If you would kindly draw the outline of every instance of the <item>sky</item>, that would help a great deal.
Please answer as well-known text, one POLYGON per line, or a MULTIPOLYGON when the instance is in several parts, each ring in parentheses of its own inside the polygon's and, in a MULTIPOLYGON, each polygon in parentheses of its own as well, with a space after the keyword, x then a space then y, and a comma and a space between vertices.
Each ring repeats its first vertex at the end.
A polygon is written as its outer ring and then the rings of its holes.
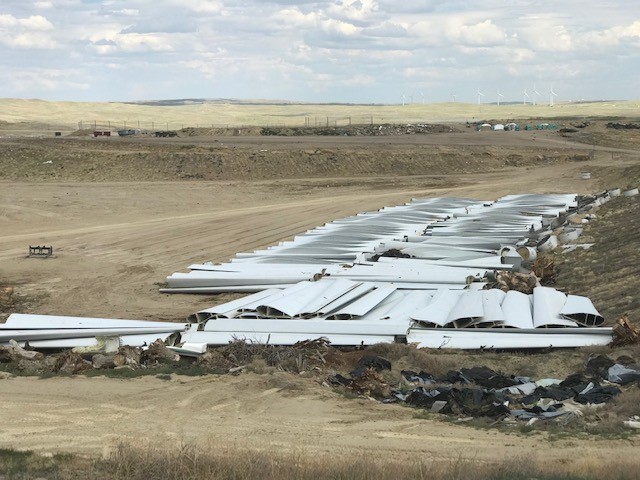
POLYGON ((32 98, 77 101, 129 101, 188 98, 274 99, 327 103, 427 103, 452 101, 467 102, 525 101, 525 88, 529 99, 548 104, 551 88, 557 94, 556 101, 640 99, 640 2, 627 0, 537 1, 511 0, 329 0, 0 0, 0 98, 32 98))

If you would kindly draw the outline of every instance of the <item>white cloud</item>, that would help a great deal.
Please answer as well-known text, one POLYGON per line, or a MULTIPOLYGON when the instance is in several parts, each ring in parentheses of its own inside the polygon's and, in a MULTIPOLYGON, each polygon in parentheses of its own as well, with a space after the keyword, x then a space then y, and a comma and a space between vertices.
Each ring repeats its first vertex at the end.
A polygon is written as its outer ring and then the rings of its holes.
POLYGON ((30 92, 34 90, 42 90, 50 92, 66 90, 86 90, 90 88, 89 83, 78 82, 79 72, 75 70, 47 69, 42 68, 28 68, 24 69, 16 69, 11 72, 4 72, 0 73, 0 79, 18 92, 30 92))
POLYGON ((0 44, 13 48, 28 49, 51 49, 57 46, 55 41, 50 34, 53 29, 53 25, 44 17, 39 15, 35 15, 24 18, 19 18, 9 14, 2 14, 0 17, 0 44))
POLYGON ((372 85, 376 83, 376 79, 371 75, 357 74, 342 81, 342 84, 352 86, 359 86, 372 85))
POLYGON ((46 18, 40 15, 36 15, 25 18, 17 18, 9 14, 0 15, 0 28, 17 28, 29 30, 44 31, 52 30, 53 26, 46 18))
POLYGON ((563 90, 562 82, 581 76, 580 84, 572 83, 577 96, 598 98, 635 96, 640 73, 640 19, 640 4, 615 0, 591 4, 576 0, 551 4, 537 0, 469 0, 396 2, 392 0, 163 0, 3 0, 0 9, 0 72, 13 72, 25 82, 3 82, 3 95, 47 96, 47 92, 66 93, 71 100, 84 91, 84 99, 116 100, 123 93, 114 86, 129 83, 133 71, 140 86, 148 79, 148 98, 191 96, 231 96, 254 98, 261 95, 320 101, 397 101, 398 88, 408 92, 429 86, 430 98, 448 100, 452 90, 464 101, 464 91, 473 102, 475 89, 500 87, 503 94, 521 97, 524 83, 553 84, 557 90, 563 90), (73 71, 92 89, 71 88, 72 79, 55 73, 73 71), (44 72, 40 83, 34 72, 44 72))
POLYGON ((223 4, 216 0, 172 0, 169 2, 182 7, 196 12, 207 13, 216 13, 221 12, 223 8, 223 4))
POLYGON ((500 28, 493 24, 491 20, 484 20, 486 21, 471 25, 462 25, 454 32, 450 32, 450 38, 456 40, 465 45, 475 45, 479 46, 496 45, 504 43, 507 35, 500 28))
POLYGON ((326 12, 329 16, 349 21, 362 22, 370 20, 376 13, 378 9, 377 1, 372 0, 340 0, 337 2, 333 3, 328 7, 326 12))

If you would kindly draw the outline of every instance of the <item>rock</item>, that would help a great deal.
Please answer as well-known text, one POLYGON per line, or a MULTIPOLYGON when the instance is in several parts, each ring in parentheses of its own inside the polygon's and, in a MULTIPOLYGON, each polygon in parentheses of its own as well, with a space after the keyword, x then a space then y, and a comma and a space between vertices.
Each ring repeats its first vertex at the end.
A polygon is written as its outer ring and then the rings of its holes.
POLYGON ((76 374, 89 369, 93 368, 92 364, 82 358, 79 354, 69 351, 57 357, 55 369, 58 373, 76 374))
POLYGON ((151 365, 159 363, 175 362, 179 361, 179 355, 169 350, 161 340, 157 338, 147 349, 142 352, 140 359, 140 363, 144 365, 151 365))
POLYGON ((115 367, 114 356, 105 355, 101 354, 93 355, 92 360, 93 367, 97 369, 110 369, 115 367))
POLYGON ((10 349, 7 347, 0 346, 0 363, 9 363, 13 360, 10 349))
POLYGON ((114 363, 115 367, 128 366, 135 366, 139 365, 140 361, 141 353, 141 349, 136 347, 123 346, 118 349, 118 353, 114 357, 114 363))
POLYGON ((13 357, 13 361, 16 361, 16 359, 40 360, 45 356, 41 353, 37 351, 27 350, 22 347, 14 340, 9 341, 10 346, 9 348, 11 356, 13 357))
POLYGON ((50 356, 46 356, 44 359, 44 364, 47 368, 48 370, 53 371, 56 369, 56 364, 58 360, 59 359, 55 356, 51 355, 50 356))
POLYGON ((45 363, 41 361, 35 360, 23 359, 19 359, 16 364, 16 369, 26 375, 40 375, 46 372, 51 371, 45 363))
POLYGON ((0 380, 5 380, 10 378, 14 376, 11 374, 12 373, 0 371, 0 380))

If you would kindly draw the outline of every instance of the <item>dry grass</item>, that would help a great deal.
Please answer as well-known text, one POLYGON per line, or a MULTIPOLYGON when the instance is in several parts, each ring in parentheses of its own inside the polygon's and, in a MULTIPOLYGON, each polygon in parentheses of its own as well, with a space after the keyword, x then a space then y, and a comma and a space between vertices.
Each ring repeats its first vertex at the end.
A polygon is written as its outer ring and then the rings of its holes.
POLYGON ((625 387, 627 388, 610 403, 605 407, 592 410, 586 410, 587 413, 584 419, 585 430, 589 433, 593 433, 601 435, 610 435, 615 436, 632 434, 636 432, 624 426, 623 422, 634 416, 640 415, 640 390, 636 387, 625 387))
MULTIPOLYGON (((640 239, 637 233, 640 229, 640 202, 637 197, 618 197, 598 209, 596 213, 597 218, 584 229, 583 236, 592 238, 595 243, 589 250, 577 250, 568 254, 556 256, 562 263, 558 266, 557 287, 565 289, 567 293, 588 296, 606 320, 608 325, 612 325, 623 315, 627 314, 631 323, 637 327, 640 321, 640 297, 636 294, 640 286, 640 264, 637 260, 637 255, 640 248, 640 239)), ((629 179, 640 179, 640 168, 636 167, 633 172, 629 172, 629 179)))
POLYGON ((564 378, 570 374, 583 369, 587 352, 579 349, 557 349, 550 351, 546 350, 497 352, 493 351, 478 351, 418 349, 410 345, 394 344, 379 344, 368 348, 365 353, 379 355, 391 361, 392 365, 391 376, 398 379, 402 370, 408 369, 416 371, 422 369, 436 376, 446 375, 447 371, 480 366, 486 366, 494 370, 508 375, 529 376, 537 379, 542 378, 564 378))
POLYGON ((545 105, 483 105, 456 103, 397 105, 348 105, 302 104, 278 105, 222 104, 210 103, 181 106, 152 106, 114 103, 48 102, 36 100, 0 99, 0 122, 47 122, 60 126, 77 127, 78 121, 91 122, 95 120, 104 123, 109 122, 134 129, 139 121, 146 126, 154 122, 156 127, 178 129, 182 126, 229 125, 233 126, 254 125, 275 125, 304 126, 306 118, 326 124, 327 116, 333 122, 344 125, 351 119, 353 123, 405 123, 502 119, 548 119, 566 117, 637 117, 638 101, 627 101, 604 103, 558 104, 552 107, 545 105))
POLYGON ((68 456, 46 457, 29 452, 0 450, 0 479, 24 479, 42 477, 53 479, 99 478, 106 480, 139 480, 231 479, 242 480, 259 479, 263 480, 278 479, 318 480, 325 479, 387 479, 408 478, 415 479, 478 480, 501 479, 507 480, 530 479, 548 480, 557 479, 611 479, 628 480, 640 478, 637 459, 630 459, 623 463, 605 464, 585 458, 551 462, 530 455, 494 463, 489 463, 460 456, 447 459, 432 459, 423 457, 407 460, 375 457, 365 452, 360 452, 356 455, 335 458, 303 451, 293 452, 253 451, 234 448, 223 450, 191 445, 179 445, 173 448, 157 445, 136 446, 120 443, 108 457, 102 460, 91 460, 68 456))

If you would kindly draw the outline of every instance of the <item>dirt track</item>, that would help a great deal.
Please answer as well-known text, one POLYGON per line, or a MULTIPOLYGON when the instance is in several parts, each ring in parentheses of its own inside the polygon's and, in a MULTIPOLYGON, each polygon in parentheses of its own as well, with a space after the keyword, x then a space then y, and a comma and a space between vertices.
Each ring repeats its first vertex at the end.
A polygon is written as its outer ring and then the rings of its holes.
POLYGON ((362 452, 396 460, 411 459, 423 455, 430 459, 497 461, 517 457, 537 459, 549 465, 557 462, 579 471, 604 462, 628 461, 640 445, 639 440, 569 439, 545 442, 545 434, 505 434, 416 417, 415 410, 395 405, 384 405, 373 401, 347 399, 311 381, 293 378, 288 374, 277 373, 272 375, 243 374, 237 377, 178 377, 169 381, 152 378, 121 380, 98 378, 61 378, 44 380, 21 378, 1 381, 0 400, 2 404, 0 445, 49 451, 70 451, 85 454, 102 454, 122 439, 143 445, 147 442, 160 442, 168 448, 177 448, 180 442, 193 442, 223 449, 236 447, 256 449, 261 451, 298 452, 302 454, 352 457, 362 452))
MULTIPOLYGON (((563 160, 498 168, 509 153, 492 146, 496 159, 490 173, 480 173, 474 165, 464 167, 467 153, 444 143, 438 148, 451 152, 451 161, 463 159, 459 171, 435 175, 427 170, 401 176, 333 175, 323 178, 284 178, 237 181, 183 181, 178 175, 171 181, 145 181, 146 164, 136 179, 131 177, 137 164, 127 166, 129 182, 87 180, 85 173, 61 174, 64 180, 30 178, 28 169, 16 172, 12 182, 0 183, 0 282, 15 284, 16 294, 27 298, 23 311, 72 315, 178 320, 221 300, 211 297, 160 295, 156 289, 165 276, 194 262, 226 260, 236 253, 271 245, 324 222, 361 211, 401 203, 417 196, 464 196, 490 200, 508 193, 539 192, 589 192, 628 183, 630 169, 637 174, 638 156, 620 153, 614 159, 606 152, 590 161, 563 160), (29 244, 54 245, 57 258, 42 260, 24 258, 29 244), (580 180, 581 170, 596 172, 593 180, 580 180)), ((349 454, 361 448, 395 456, 423 454, 447 457, 463 455, 485 459, 536 452, 540 458, 571 458, 578 463, 629 457, 638 448, 638 442, 604 441, 546 443, 534 438, 496 433, 414 418, 413 410, 342 398, 310 381, 301 392, 299 382, 289 382, 284 376, 238 376, 162 380, 151 378, 128 380, 73 378, 0 380, 0 446, 95 453, 120 436, 133 439, 159 435, 182 439, 265 448, 301 448, 333 454, 349 454)), ((292 156, 316 147, 313 139, 294 148, 292 156)), ((374 154, 380 147, 360 139, 360 150, 374 154)), ((557 158, 588 148, 571 146, 567 153, 556 143, 557 158)), ((394 146, 402 152, 421 150, 410 142, 394 146)), ((536 153, 528 140, 520 147, 534 159, 536 153)), ((25 159, 27 165, 42 165, 41 157, 25 159)), ((54 152, 64 162, 70 162, 62 150, 54 152)), ((243 145, 237 147, 261 150, 257 144, 243 145)), ((5 155, 12 142, 0 146, 5 155)))

